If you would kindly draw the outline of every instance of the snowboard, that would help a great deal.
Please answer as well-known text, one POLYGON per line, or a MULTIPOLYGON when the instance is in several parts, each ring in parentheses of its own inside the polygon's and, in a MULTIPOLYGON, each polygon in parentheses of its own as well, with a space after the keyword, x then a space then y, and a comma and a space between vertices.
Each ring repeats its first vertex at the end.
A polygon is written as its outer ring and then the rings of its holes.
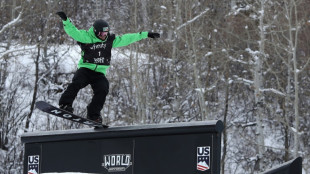
POLYGON ((75 122, 90 126, 97 128, 107 128, 110 126, 104 125, 102 124, 86 118, 76 115, 72 113, 56 107, 44 101, 40 101, 36 102, 36 108, 37 108, 42 111, 55 116, 75 122))

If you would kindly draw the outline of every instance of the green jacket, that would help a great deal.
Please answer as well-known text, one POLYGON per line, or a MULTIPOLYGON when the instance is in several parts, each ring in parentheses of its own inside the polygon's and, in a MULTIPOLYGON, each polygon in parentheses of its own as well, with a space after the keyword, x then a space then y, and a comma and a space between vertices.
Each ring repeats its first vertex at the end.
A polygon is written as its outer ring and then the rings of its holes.
MULTIPOLYGON (((63 21, 64 27, 65 32, 75 40, 81 43, 86 43, 84 44, 102 42, 102 43, 106 42, 107 39, 104 41, 96 37, 92 26, 88 31, 84 30, 78 30, 71 22, 69 18, 65 21, 63 21)), ((132 33, 126 34, 119 36, 115 36, 112 47, 113 48, 126 46, 132 43, 139 41, 143 39, 148 38, 148 32, 140 32, 138 33, 132 33)), ((78 68, 84 67, 104 74, 106 75, 106 72, 110 65, 99 65, 91 63, 87 63, 85 62, 83 57, 84 53, 82 51, 82 55, 80 60, 78 64, 78 68)))

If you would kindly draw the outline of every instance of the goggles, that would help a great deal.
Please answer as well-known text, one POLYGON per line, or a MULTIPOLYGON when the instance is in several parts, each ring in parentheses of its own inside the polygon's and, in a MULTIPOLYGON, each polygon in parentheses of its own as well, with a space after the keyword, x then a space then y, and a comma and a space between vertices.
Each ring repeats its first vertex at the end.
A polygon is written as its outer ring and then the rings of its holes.
POLYGON ((108 35, 109 29, 108 27, 104 27, 103 30, 103 31, 98 32, 98 36, 104 37, 104 36, 108 35))

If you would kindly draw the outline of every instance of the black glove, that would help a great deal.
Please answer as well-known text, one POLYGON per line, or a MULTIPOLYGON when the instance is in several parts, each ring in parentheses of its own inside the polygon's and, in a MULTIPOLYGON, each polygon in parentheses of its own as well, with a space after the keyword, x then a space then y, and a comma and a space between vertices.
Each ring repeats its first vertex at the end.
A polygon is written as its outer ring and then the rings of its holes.
POLYGON ((151 38, 160 38, 160 34, 158 33, 148 32, 148 37, 151 38))
POLYGON ((66 21, 67 19, 67 17, 65 13, 61 11, 56 13, 56 14, 60 16, 63 21, 66 21))

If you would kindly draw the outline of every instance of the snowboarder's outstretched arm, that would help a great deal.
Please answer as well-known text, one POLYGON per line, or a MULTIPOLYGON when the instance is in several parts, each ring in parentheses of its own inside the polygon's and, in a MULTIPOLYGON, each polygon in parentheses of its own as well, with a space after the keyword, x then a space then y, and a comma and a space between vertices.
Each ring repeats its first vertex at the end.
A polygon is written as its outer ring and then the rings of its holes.
MULTIPOLYGON (((86 30, 80 30, 75 27, 72 23, 68 17, 66 21, 63 21, 64 27, 65 32, 75 40, 82 43, 91 43, 95 42, 92 40, 94 40, 89 34, 86 30)), ((99 40, 99 38, 97 42, 101 41, 99 40)))
POLYGON ((74 24, 72 24, 71 20, 68 18, 64 12, 57 12, 56 14, 60 16, 60 17, 63 21, 64 28, 65 32, 75 40, 82 43, 88 43, 99 42, 100 40, 95 38, 95 42, 94 39, 94 38, 90 36, 90 34, 85 30, 80 30, 76 28, 74 24))
POLYGON ((139 41, 143 39, 148 38, 148 32, 142 32, 138 33, 130 33, 118 36, 116 36, 113 42, 113 48, 126 46, 132 43, 139 41))
POLYGON ((125 34, 120 36, 116 36, 116 37, 113 43, 113 48, 126 46, 130 44, 142 40, 140 39, 151 38, 159 38, 160 36, 160 34, 159 33, 147 32, 142 32, 138 33, 133 33, 125 34))

